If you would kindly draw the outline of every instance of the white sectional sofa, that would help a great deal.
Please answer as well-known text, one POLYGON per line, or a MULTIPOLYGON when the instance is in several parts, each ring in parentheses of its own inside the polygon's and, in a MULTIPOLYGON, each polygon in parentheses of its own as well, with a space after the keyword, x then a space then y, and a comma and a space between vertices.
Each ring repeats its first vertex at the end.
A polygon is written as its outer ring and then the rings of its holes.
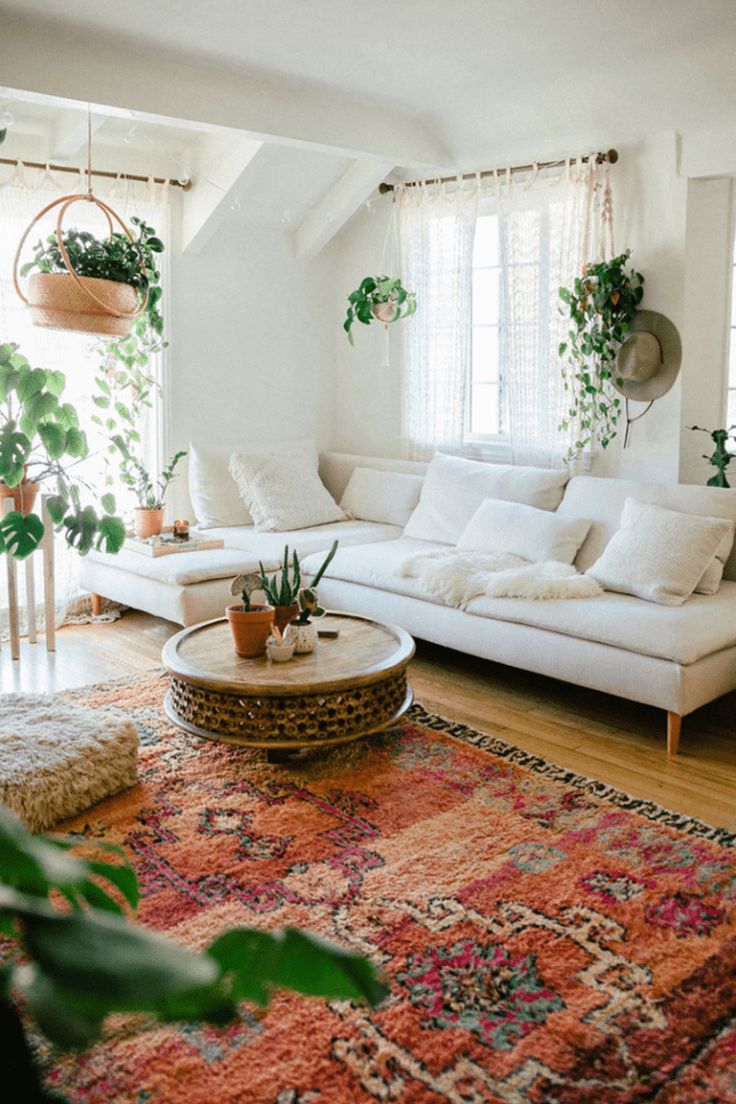
MULTIPOLYGON (((129 552, 113 557, 92 554, 83 562, 81 580, 85 589, 186 625, 220 616, 228 600, 229 580, 261 559, 270 570, 275 567, 286 542, 299 551, 305 573, 314 571, 335 537, 340 540, 339 550, 320 585, 320 598, 325 606, 395 621, 417 637, 467 653, 662 708, 668 712, 668 751, 677 752, 681 718, 704 704, 736 688, 736 550, 732 550, 717 594, 695 594, 681 606, 665 606, 609 590, 591 599, 533 601, 516 598, 475 598, 462 610, 430 597, 416 579, 403 577, 397 569, 413 551, 448 547, 439 531, 434 541, 412 539, 398 526, 369 521, 349 520, 293 532, 261 533, 251 525, 207 530, 224 538, 226 549, 150 559, 129 552)), ((595 562, 617 529, 626 498, 655 503, 685 513, 736 519, 736 492, 688 485, 660 485, 578 476, 568 482, 556 513, 593 522, 574 564, 583 572, 595 562)), ((339 502, 355 467, 423 474, 426 464, 328 452, 320 456, 320 474, 325 485, 339 502)))

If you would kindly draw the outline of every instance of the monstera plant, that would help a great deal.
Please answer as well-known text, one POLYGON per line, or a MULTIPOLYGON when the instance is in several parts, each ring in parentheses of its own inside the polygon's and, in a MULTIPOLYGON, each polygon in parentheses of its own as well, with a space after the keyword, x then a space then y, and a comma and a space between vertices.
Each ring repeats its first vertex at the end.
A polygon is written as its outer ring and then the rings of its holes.
POLYGON ((97 506, 90 504, 95 493, 73 469, 88 455, 88 443, 74 407, 64 400, 65 377, 62 372, 32 367, 14 343, 0 344, 0 502, 13 497, 14 509, 0 517, 0 552, 22 560, 34 552, 44 536, 44 523, 32 507, 32 500, 41 483, 50 492, 47 501, 49 514, 56 528, 62 530, 67 544, 83 555, 93 548, 115 553, 121 548, 125 538, 124 523, 115 514, 116 504, 113 494, 104 494, 97 506))

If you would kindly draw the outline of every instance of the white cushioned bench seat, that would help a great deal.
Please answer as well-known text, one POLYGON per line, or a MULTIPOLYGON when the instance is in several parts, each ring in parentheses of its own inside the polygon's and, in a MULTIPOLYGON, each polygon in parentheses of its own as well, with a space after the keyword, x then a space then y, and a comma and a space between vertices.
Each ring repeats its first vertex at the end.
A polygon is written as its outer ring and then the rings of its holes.
POLYGON ((115 556, 94 552, 90 552, 86 562, 101 564, 129 574, 177 586, 189 585, 216 579, 232 579, 236 575, 253 567, 257 568, 258 559, 262 558, 267 571, 276 567, 275 557, 258 557, 236 549, 224 548, 195 552, 177 553, 156 557, 149 557, 124 549, 115 556))
POLYGON ((256 554, 259 559, 271 558, 278 560, 282 557, 285 544, 301 558, 317 552, 329 549, 334 540, 338 539, 340 547, 371 544, 375 542, 390 541, 402 536, 402 529, 396 526, 357 520, 349 520, 298 530, 275 532, 261 532, 251 526, 221 527, 207 530, 207 536, 222 538, 227 549, 237 549, 256 554))

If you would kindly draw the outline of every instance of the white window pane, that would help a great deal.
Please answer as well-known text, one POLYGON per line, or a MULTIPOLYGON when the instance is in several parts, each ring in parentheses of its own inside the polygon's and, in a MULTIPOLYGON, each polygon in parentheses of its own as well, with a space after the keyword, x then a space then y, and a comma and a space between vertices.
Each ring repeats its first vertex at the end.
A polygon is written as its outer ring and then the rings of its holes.
POLYGON ((475 326, 473 330, 472 363, 472 376, 473 382, 490 382, 499 383, 499 330, 497 326, 475 326))
POLYGON ((492 435, 499 433, 499 389, 497 385, 488 383, 473 384, 472 391, 471 424, 471 434, 492 435))
POLYGON ((726 427, 736 426, 736 388, 728 390, 728 406, 726 427))
POLYGON ((497 215, 482 216, 477 219, 474 243, 474 252, 473 267, 479 267, 499 264, 499 228, 497 215))
POLYGON ((736 329, 732 329, 730 332, 729 369, 729 387, 736 387, 736 329))
POLYGON ((499 320, 500 302, 500 272, 496 270, 484 270, 480 269, 473 272, 473 325, 492 323, 497 324, 499 320))

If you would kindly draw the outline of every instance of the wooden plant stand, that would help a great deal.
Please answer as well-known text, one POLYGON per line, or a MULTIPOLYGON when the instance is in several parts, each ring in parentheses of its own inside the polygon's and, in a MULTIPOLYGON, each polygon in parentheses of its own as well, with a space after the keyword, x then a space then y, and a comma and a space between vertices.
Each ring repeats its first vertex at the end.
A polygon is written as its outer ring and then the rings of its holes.
MULTIPOLYGON (((55 652, 55 616, 54 553, 54 534, 53 523, 48 512, 45 496, 41 496, 41 516, 45 529, 41 547, 43 574, 45 618, 45 638, 47 651, 55 652)), ((20 660, 20 624, 18 594, 18 561, 6 553, 10 642, 12 660, 20 660)), ((35 576, 34 553, 23 561, 24 569, 27 616, 28 642, 37 643, 36 607, 35 602, 35 576)), ((11 497, 5 501, 5 510, 8 514, 15 508, 11 497)))

